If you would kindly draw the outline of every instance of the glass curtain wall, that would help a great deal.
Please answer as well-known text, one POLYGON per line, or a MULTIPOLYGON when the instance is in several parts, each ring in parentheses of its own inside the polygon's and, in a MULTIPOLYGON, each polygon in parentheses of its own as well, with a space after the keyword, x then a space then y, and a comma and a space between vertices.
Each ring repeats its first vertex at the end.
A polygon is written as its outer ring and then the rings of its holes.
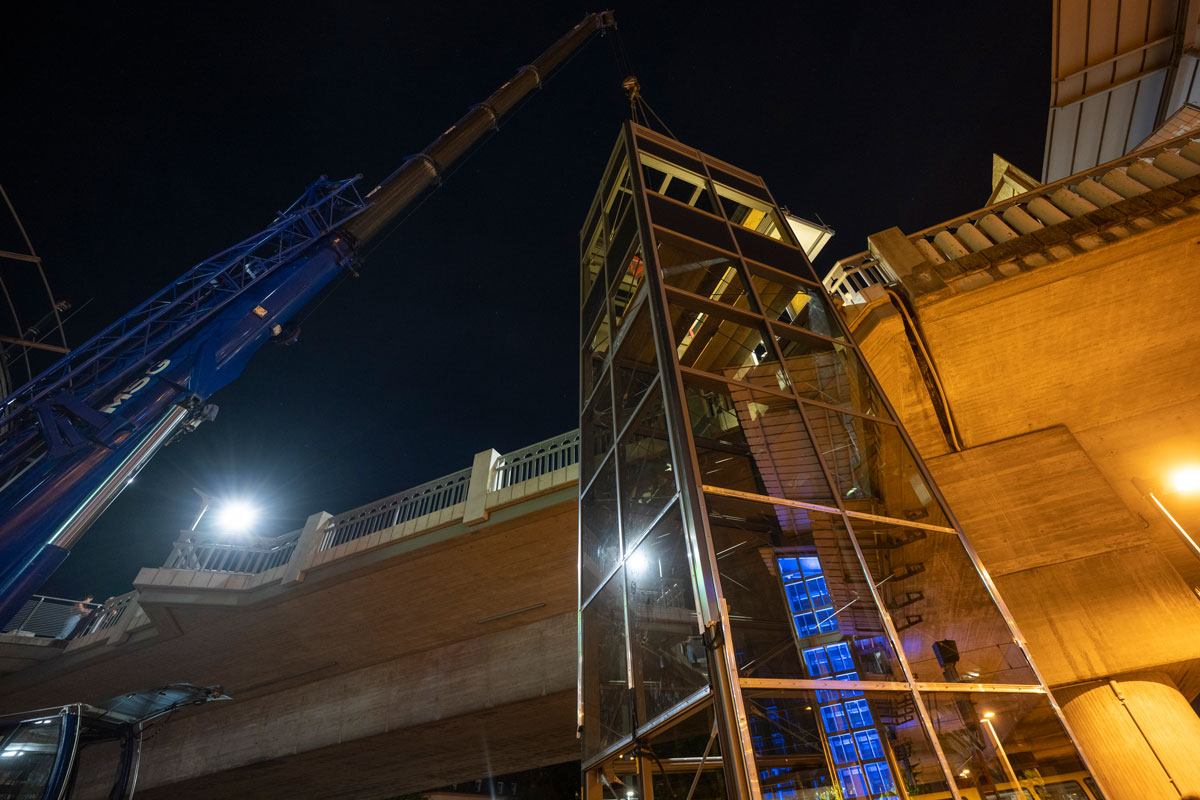
POLYGON ((586 799, 826 798, 1098 798, 1091 782, 1056 709, 983 573, 761 178, 629 122, 625 125, 581 233, 581 430, 579 576, 579 714, 586 799))

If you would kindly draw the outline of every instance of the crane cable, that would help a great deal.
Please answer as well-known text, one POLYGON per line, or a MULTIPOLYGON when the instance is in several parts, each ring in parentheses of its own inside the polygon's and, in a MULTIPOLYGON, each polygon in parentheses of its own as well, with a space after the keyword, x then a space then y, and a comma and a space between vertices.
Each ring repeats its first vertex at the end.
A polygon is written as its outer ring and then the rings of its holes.
POLYGON ((625 91, 630 103, 630 116, 633 121, 651 129, 650 118, 654 119, 662 129, 673 139, 678 139, 665 122, 650 106, 642 95, 640 83, 628 52, 621 37, 619 28, 614 28, 611 36, 612 52, 619 74, 622 87, 625 91))

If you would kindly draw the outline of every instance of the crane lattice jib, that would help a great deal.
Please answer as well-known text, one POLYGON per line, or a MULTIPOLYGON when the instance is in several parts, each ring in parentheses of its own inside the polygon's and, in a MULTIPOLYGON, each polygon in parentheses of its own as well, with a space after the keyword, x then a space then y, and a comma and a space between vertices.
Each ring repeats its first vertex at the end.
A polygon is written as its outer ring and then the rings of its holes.
MULTIPOLYGON (((101 392, 139 373, 222 307, 367 207, 355 186, 358 177, 339 181, 317 180, 267 228, 201 263, 3 400, 0 426, 33 409, 37 404, 66 390, 86 402, 101 392)), ((0 433, 0 452, 11 436, 21 433, 24 426, 12 425, 0 433)))

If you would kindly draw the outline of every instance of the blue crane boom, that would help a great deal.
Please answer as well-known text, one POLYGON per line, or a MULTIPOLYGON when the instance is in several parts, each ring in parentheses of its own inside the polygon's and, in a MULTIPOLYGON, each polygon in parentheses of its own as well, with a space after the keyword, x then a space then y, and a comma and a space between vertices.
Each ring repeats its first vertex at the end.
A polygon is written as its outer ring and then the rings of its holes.
POLYGON ((0 402, 0 626, 7 621, 68 555, 71 547, 161 446, 216 414, 207 398, 239 376, 253 354, 270 339, 289 336, 288 322, 342 271, 354 267, 360 247, 440 180, 448 168, 482 138, 549 74, 595 34, 615 25, 610 11, 591 14, 423 150, 412 157, 364 197, 355 186, 358 178, 316 181, 266 229, 198 265, 0 402))

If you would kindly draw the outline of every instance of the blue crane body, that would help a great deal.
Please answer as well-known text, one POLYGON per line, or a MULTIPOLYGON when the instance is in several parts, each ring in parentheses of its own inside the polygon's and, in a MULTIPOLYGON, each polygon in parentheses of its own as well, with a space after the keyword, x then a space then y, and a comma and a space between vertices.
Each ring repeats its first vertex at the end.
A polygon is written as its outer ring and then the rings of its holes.
POLYGON ((207 398, 239 376, 254 353, 270 340, 285 341, 294 336, 293 318, 340 273, 354 267, 360 248, 416 199, 440 181, 446 169, 471 148, 551 72, 595 34, 614 26, 610 11, 590 15, 421 152, 411 158, 364 197, 357 192, 356 178, 338 181, 318 180, 265 230, 201 263, 0 403, 0 627, 9 620, 67 556, 72 546, 160 447, 216 414, 207 398))

